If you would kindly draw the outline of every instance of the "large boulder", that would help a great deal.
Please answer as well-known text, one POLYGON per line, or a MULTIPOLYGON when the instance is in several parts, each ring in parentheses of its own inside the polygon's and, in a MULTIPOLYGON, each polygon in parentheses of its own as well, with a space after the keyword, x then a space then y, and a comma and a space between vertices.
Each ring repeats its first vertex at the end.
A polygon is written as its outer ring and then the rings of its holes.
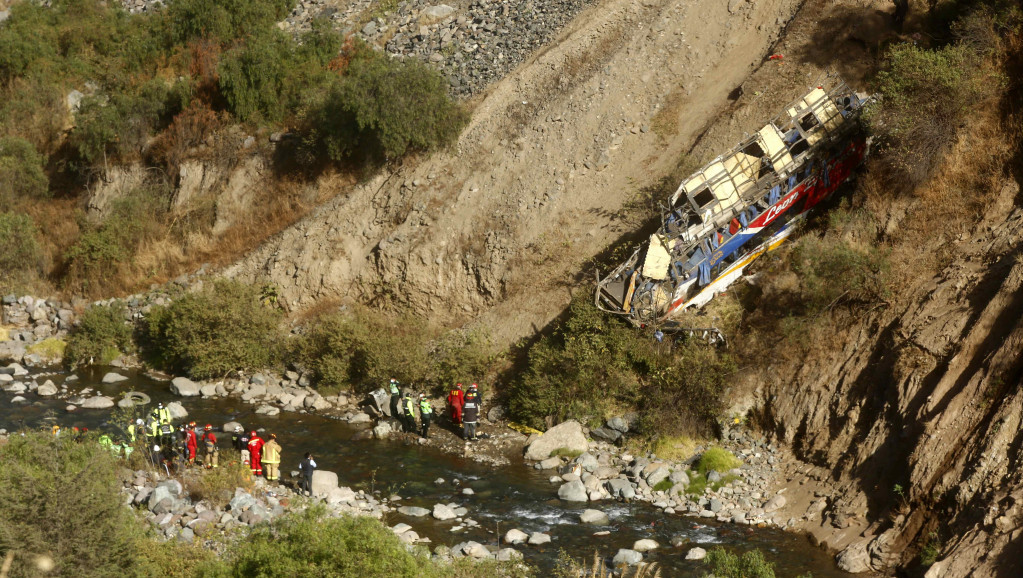
POLYGON ((329 495, 332 490, 338 487, 338 475, 334 472, 322 470, 315 470, 313 474, 311 482, 312 497, 323 497, 329 495))
POLYGON ((872 570, 870 563, 871 558, 868 549, 868 539, 852 543, 838 555, 836 560, 839 568, 845 572, 854 573, 860 573, 867 572, 872 570))
POLYGON ((97 396, 85 400, 81 405, 82 408, 91 409, 106 409, 114 406, 115 404, 112 398, 105 396, 97 396))
POLYGON ((376 426, 372 428, 373 436, 377 439, 385 439, 393 432, 392 428, 389 422, 381 422, 376 426))
POLYGON ((176 395, 184 397, 191 397, 200 395, 201 386, 189 379, 184 377, 175 377, 170 384, 170 391, 176 395))
POLYGON ((533 545, 541 545, 546 544, 551 542, 551 538, 549 534, 538 532, 534 532, 529 536, 528 544, 533 545))
POLYGON ((615 566, 631 566, 640 564, 643 559, 643 555, 637 551, 623 548, 618 550, 612 561, 615 566))
POLYGON ((586 502, 588 498, 586 489, 584 485, 581 481, 576 480, 563 484, 558 491, 558 497, 565 501, 582 502, 586 502))
POLYGON ((113 372, 109 372, 104 375, 101 381, 105 384, 109 384, 116 383, 128 380, 128 377, 113 372))
POLYGON ((688 551, 685 557, 686 560, 702 560, 706 557, 707 553, 705 549, 698 547, 694 547, 688 551))
POLYGON ((534 461, 539 461, 549 458, 552 452, 559 449, 582 453, 588 451, 588 442, 578 421, 570 420, 557 425, 535 439, 526 449, 525 458, 534 461))
POLYGON ((635 488, 629 481, 621 478, 615 478, 607 481, 605 485, 606 488, 611 495, 616 498, 629 499, 635 498, 636 495, 635 488))
POLYGON ((771 513, 785 506, 787 502, 784 495, 779 494, 774 496, 770 499, 764 504, 763 509, 765 513, 771 513))
POLYGON ((525 543, 529 539, 529 535, 518 529, 511 529, 505 534, 503 542, 507 544, 518 544, 525 543))
POLYGON ((405 515, 413 517, 422 517, 430 514, 430 510, 421 507, 411 506, 405 506, 398 508, 398 512, 405 515))
POLYGON ((439 520, 448 520, 456 518, 458 516, 451 507, 443 504, 436 504, 433 509, 432 513, 433 517, 439 520))
POLYGON ((0 362, 9 362, 20 363, 24 358, 26 351, 26 346, 24 342, 16 341, 2 341, 0 344, 0 362))
POLYGON ((598 510, 590 509, 586 509, 580 516, 580 522, 586 524, 605 525, 609 525, 610 521, 606 513, 598 510))
POLYGON ((179 420, 183 419, 188 416, 188 412, 185 409, 180 402, 169 402, 171 403, 166 404, 166 408, 170 414, 172 420, 179 420))
POLYGON ((652 539, 641 539, 634 542, 632 549, 638 552, 645 552, 653 550, 659 547, 659 543, 652 539))
POLYGON ((238 427, 242 427, 241 423, 234 421, 225 423, 222 427, 222 431, 225 433, 234 433, 238 427))

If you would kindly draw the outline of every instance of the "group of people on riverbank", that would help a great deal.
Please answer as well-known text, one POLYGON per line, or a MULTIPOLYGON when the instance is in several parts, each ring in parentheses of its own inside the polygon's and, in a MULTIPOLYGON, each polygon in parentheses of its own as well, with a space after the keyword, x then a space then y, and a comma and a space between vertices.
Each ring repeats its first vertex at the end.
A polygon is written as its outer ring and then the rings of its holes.
MULTIPOLYGON (((408 389, 402 391, 401 383, 392 378, 389 383, 390 399, 390 415, 401 423, 403 432, 417 434, 423 438, 429 439, 429 429, 436 413, 425 393, 418 394, 418 404, 414 400, 413 393, 408 389), (416 414, 417 406, 419 413, 419 426, 417 429, 416 414)), ((463 391, 462 383, 458 383, 450 391, 447 397, 449 416, 453 425, 462 429, 462 438, 472 442, 478 440, 477 427, 481 408, 479 391, 476 383, 471 384, 468 391, 463 391)))

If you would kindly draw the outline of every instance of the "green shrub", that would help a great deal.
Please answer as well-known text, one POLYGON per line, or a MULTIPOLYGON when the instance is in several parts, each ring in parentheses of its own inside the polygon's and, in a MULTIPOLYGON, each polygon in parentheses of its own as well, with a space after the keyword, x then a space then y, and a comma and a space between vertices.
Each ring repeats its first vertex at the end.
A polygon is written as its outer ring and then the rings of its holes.
POLYGON ((398 158, 409 152, 424 151, 451 143, 458 135, 468 119, 466 111, 448 96, 446 82, 441 74, 415 59, 396 60, 372 50, 356 46, 351 52, 350 61, 342 77, 310 107, 305 138, 307 148, 325 151, 327 158, 337 161, 359 154, 366 158, 380 160, 398 158))
POLYGON ((145 332, 147 353, 153 362, 170 370, 184 372, 195 378, 203 379, 223 376, 242 369, 253 370, 271 366, 279 361, 279 332, 280 310, 260 304, 260 288, 228 280, 217 280, 200 292, 187 294, 165 307, 152 308, 146 323, 145 332))
POLYGON ((279 121, 292 106, 288 95, 296 88, 288 81, 292 71, 297 64, 294 55, 294 41, 281 30, 273 29, 268 32, 259 34, 248 39, 243 46, 229 52, 224 56, 219 68, 219 85, 232 113, 243 121, 279 121))
POLYGON ((675 345, 673 352, 659 363, 656 369, 647 376, 648 385, 640 404, 641 410, 640 430, 648 434, 712 436, 715 419, 724 411, 723 395, 730 384, 737 367, 733 357, 728 353, 699 342, 686 342, 675 345))
POLYGON ((707 552, 704 563, 710 566, 713 574, 718 578, 775 578, 773 563, 768 562, 761 551, 756 549, 745 553, 739 556, 720 547, 716 547, 707 552))
POLYGON ((50 196, 48 179, 44 171, 45 157, 39 154, 31 143, 19 137, 0 137, 0 201, 9 206, 19 199, 30 199, 46 197, 50 196))
POLYGON ((41 251, 37 238, 38 231, 31 217, 21 214, 0 212, 0 289, 9 290, 18 284, 23 283, 37 274, 41 265, 41 251))
POLYGON ((112 305, 91 307, 84 312, 79 321, 79 325, 71 332, 64 358, 66 363, 72 367, 91 364, 107 365, 123 353, 128 353, 133 350, 132 329, 126 322, 126 309, 122 303, 118 302, 112 305))
POLYGON ((167 10, 167 17, 170 22, 174 39, 183 44, 194 38, 211 38, 226 42, 231 40, 244 38, 273 28, 277 22, 284 19, 295 6, 295 0, 169 0, 167 10))
POLYGON ((706 475, 712 471, 716 471, 720 473, 724 473, 734 468, 738 467, 743 463, 731 452, 719 447, 713 447, 706 450, 695 465, 695 470, 701 474, 706 475))
POLYGON ((0 494, 0 552, 14 552, 13 576, 33 576, 38 574, 35 565, 39 557, 49 557, 56 564, 51 575, 70 576, 104 576, 125 575, 135 564, 135 544, 140 531, 129 509, 124 507, 116 475, 116 462, 111 454, 92 441, 77 444, 68 436, 57 437, 41 433, 29 433, 24 436, 14 435, 0 448, 0 487, 5 488, 0 494))
POLYGON ((787 258, 792 270, 798 277, 800 293, 795 299, 808 314, 817 314, 843 299, 856 302, 871 303, 888 298, 887 285, 890 279, 891 267, 887 249, 874 245, 855 247, 843 240, 822 238, 812 234, 803 236, 793 246, 787 258))
POLYGON ((254 482, 249 466, 242 462, 236 451, 233 452, 238 461, 227 459, 226 455, 230 450, 223 450, 221 454, 218 468, 209 470, 201 469, 195 469, 184 472, 181 478, 184 490, 191 498, 193 502, 205 501, 217 508, 224 509, 230 502, 238 488, 251 492, 253 488, 254 482))
POLYGON ((661 491, 666 492, 670 490, 674 485, 672 481, 668 479, 664 479, 659 482, 653 486, 652 491, 661 491))
POLYGON ((69 142, 84 163, 80 168, 95 167, 104 167, 113 159, 130 159, 141 155, 155 129, 169 121, 169 116, 175 109, 170 88, 161 80, 153 80, 136 90, 104 94, 83 98, 75 117, 75 126, 69 137, 69 142))
POLYGON ((425 549, 409 550, 397 536, 379 521, 366 517, 327 517, 325 507, 317 506, 275 520, 269 524, 256 527, 228 553, 225 561, 208 565, 199 572, 200 576, 211 578, 266 576, 373 576, 420 578, 454 577, 459 578, 488 578, 492 577, 523 578, 530 575, 529 569, 517 563, 479 562, 464 560, 448 564, 433 562, 425 549))
POLYGON ((887 56, 886 67, 877 77, 877 86, 882 98, 866 115, 871 132, 879 138, 880 149, 885 163, 910 185, 922 182, 928 178, 946 151, 957 139, 961 129, 968 124, 969 112, 977 110, 981 101, 996 91, 998 83, 987 70, 972 47, 962 44, 930 49, 907 43, 893 45, 887 56))

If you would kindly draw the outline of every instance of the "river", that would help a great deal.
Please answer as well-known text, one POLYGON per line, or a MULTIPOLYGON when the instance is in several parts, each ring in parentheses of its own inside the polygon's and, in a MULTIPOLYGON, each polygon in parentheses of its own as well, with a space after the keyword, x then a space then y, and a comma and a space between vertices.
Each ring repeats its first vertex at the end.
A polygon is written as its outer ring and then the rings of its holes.
MULTIPOLYGON (((606 512, 611 520, 610 528, 578 524, 578 514, 588 506, 560 502, 548 474, 526 466, 520 457, 514 456, 510 465, 493 467, 434 449, 395 441, 349 441, 357 428, 323 416, 283 412, 277 416, 254 415, 255 407, 235 399, 179 398, 170 393, 167 384, 129 370, 113 369, 131 379, 107 386, 99 382, 107 367, 78 372, 80 379, 71 389, 90 387, 117 400, 124 391, 135 390, 147 393, 157 402, 180 401, 197 424, 212 423, 217 430, 227 421, 238 421, 247 427, 276 433, 283 448, 282 473, 294 470, 305 451, 313 452, 320 468, 338 472, 341 485, 378 492, 383 498, 395 493, 403 497, 402 504, 432 508, 433 504, 454 502, 467 508, 480 527, 452 534, 453 521, 440 522, 431 518, 410 518, 392 511, 383 520, 390 525, 404 521, 435 544, 453 545, 468 539, 491 545, 508 530, 516 527, 528 533, 538 531, 550 534, 553 542, 543 547, 516 545, 530 564, 549 571, 562 549, 577 559, 591 560, 595 551, 608 556, 642 538, 652 538, 663 546, 644 557, 661 565, 664 576, 702 576, 707 570, 704 563, 684 560, 685 553, 694 545, 708 549, 719 544, 740 552, 758 547, 773 564, 779 577, 790 577, 811 572, 815 578, 850 577, 836 567, 832 557, 803 538, 776 529, 734 525, 677 515, 668 515, 644 503, 599 502, 588 505, 606 512), (681 535, 691 543, 678 548, 670 547, 672 537, 681 535), (463 487, 473 488, 473 496, 460 493, 463 487), (608 536, 592 536, 600 530, 611 530, 608 536), (445 484, 435 484, 436 478, 444 478, 445 484)), ((67 400, 41 398, 26 392, 27 402, 11 403, 12 394, 0 392, 0 426, 9 430, 48 428, 54 424, 102 429, 111 417, 110 411, 80 409, 72 414, 65 411, 67 400)), ((37 374, 38 383, 51 379, 60 386, 66 373, 37 374)))

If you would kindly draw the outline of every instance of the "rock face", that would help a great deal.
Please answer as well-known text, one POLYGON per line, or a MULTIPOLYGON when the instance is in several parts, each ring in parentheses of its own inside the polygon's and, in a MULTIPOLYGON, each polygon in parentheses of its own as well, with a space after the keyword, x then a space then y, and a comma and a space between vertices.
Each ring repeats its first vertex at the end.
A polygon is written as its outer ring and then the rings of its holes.
POLYGON ((859 541, 850 545, 838 555, 836 559, 838 567, 846 572, 853 573, 860 573, 872 571, 870 564, 871 557, 868 551, 868 543, 865 541, 859 541))
POLYGON ((534 461, 539 461, 549 458, 552 452, 559 449, 564 449, 575 452, 587 452, 588 444, 586 437, 582 432, 582 427, 577 421, 569 420, 550 429, 531 443, 526 449, 525 458, 534 461))
POLYGON ((170 384, 170 390, 173 394, 184 397, 200 396, 200 385, 185 377, 175 377, 170 384))

